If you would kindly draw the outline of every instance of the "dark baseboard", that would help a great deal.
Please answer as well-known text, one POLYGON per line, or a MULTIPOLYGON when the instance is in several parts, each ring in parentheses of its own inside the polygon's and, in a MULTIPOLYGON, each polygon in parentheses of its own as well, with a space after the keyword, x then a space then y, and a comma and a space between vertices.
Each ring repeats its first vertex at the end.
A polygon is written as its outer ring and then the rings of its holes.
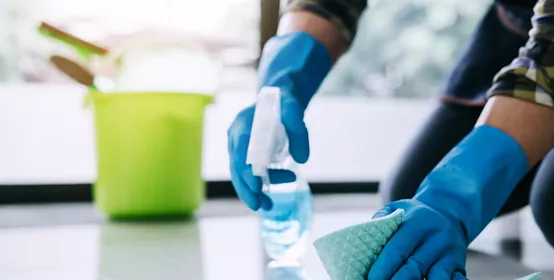
MULTIPOLYGON (((92 201, 92 185, 89 183, 82 184, 34 185, 0 185, 0 205, 13 204, 38 203, 54 203, 77 202, 88 202, 92 201)), ((378 186, 378 182, 344 182, 322 183, 314 182, 309 184, 313 193, 318 194, 347 193, 373 193, 377 192, 378 186)), ((212 181, 207 183, 207 193, 208 199, 213 198, 218 198, 237 197, 232 185, 230 181, 212 181)))

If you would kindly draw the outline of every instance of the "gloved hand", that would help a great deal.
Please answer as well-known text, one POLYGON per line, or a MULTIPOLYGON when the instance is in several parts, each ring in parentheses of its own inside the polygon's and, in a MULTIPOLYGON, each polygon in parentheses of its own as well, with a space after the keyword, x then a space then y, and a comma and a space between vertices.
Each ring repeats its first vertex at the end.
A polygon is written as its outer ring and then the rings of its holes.
MULTIPOLYGON (((304 112, 312 97, 331 68, 331 58, 326 48, 309 34, 302 32, 297 32, 275 37, 268 41, 264 48, 258 70, 259 88, 267 86, 279 87, 281 91, 281 116, 289 141, 289 148, 292 158, 299 163, 305 163, 309 156, 309 144, 308 133, 304 121, 304 112)), ((246 158, 254 114, 255 104, 241 111, 237 116, 228 130, 228 148, 232 180, 233 185, 238 196, 250 209, 255 210, 261 208, 268 210, 272 208, 272 201, 261 191, 262 187, 261 179, 253 175, 251 166, 246 164, 246 158)), ((275 170, 269 170, 270 181, 275 184, 294 181, 296 177, 290 172, 275 170)))
POLYGON ((462 142, 453 148, 423 181, 414 199, 392 202, 376 213, 375 217, 380 217, 390 213, 399 208, 405 209, 405 214, 403 223, 384 248, 369 272, 368 280, 409 279, 420 279, 424 277, 428 280, 465 279, 465 271, 466 251, 469 244, 497 214, 518 182, 528 171, 529 165, 525 152, 511 136, 496 128, 486 125, 475 128, 462 142))
POLYGON ((416 200, 401 200, 389 204, 375 214, 374 218, 383 217, 393 212, 397 209, 405 209, 404 221, 398 230, 387 244, 373 265, 368 276, 368 280, 383 280, 387 279, 398 280, 420 280, 425 278, 429 280, 436 280, 465 279, 466 239, 464 232, 460 225, 455 223, 442 214, 430 207, 416 200))

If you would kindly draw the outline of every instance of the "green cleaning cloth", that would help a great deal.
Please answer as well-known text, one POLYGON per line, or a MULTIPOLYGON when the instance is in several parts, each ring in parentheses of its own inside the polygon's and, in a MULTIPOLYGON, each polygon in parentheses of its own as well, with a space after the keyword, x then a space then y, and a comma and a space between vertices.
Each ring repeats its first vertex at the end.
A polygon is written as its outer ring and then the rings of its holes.
MULTIPOLYGON (((405 210, 399 209, 387 216, 372 220, 368 222, 348 227, 331 233, 318 239, 314 243, 315 249, 325 268, 331 280, 366 280, 371 267, 386 244, 400 226, 402 222, 405 210)), ((541 273, 537 273, 515 280, 536 280, 540 279, 541 273)))
POLYGON ((366 223, 351 226, 337 231, 317 239, 314 243, 317 253, 323 264, 331 280, 362 280, 366 279, 370 269, 385 245, 396 231, 402 222, 405 210, 399 209, 387 216, 372 220, 366 223))

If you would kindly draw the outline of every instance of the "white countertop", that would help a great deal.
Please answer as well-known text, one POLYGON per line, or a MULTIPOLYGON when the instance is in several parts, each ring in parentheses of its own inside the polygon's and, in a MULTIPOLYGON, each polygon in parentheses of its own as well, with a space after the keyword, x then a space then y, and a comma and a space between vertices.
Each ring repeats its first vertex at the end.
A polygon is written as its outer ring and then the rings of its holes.
MULTIPOLYGON (((70 223, 45 224, 43 220, 58 219, 63 215, 74 219, 87 211, 90 215, 94 211, 91 204, 80 204, 0 207, 0 217, 18 217, 25 219, 32 215, 41 221, 35 225, 0 227, 0 279, 19 280, 147 280, 158 279, 217 280, 226 279, 257 280, 277 280, 266 276, 267 263, 259 236, 258 219, 249 211, 233 215, 206 215, 201 212, 214 211, 218 206, 246 208, 236 200, 222 201, 208 201, 195 220, 159 222, 110 222, 103 219, 74 221, 70 223)), ((511 280, 545 268, 551 268, 552 250, 544 250, 545 241, 536 235, 541 233, 531 224, 526 223, 521 226, 533 231, 524 233, 524 242, 531 244, 532 251, 524 253, 524 262, 534 264, 532 270, 508 259, 476 254, 469 254, 467 269, 471 280, 511 280), (539 258, 544 259, 542 265, 536 263, 539 258)), ((312 240, 349 225, 367 221, 376 208, 375 197, 364 196, 370 203, 350 208, 321 210, 324 206, 337 200, 352 201, 351 196, 316 197, 316 206, 320 209, 316 213, 311 235, 312 240)), ((291 275, 278 280, 321 280, 329 279, 312 245, 302 260, 302 264, 309 279, 291 275)), ((494 221, 473 244, 471 248, 495 254, 500 228, 494 221)))
MULTIPOLYGON (((94 181, 96 175, 95 168, 94 134, 92 128, 91 112, 83 107, 84 88, 72 85, 63 86, 43 85, 0 85, 0 184, 63 183, 85 183, 94 181)), ((320 97, 314 99, 306 115, 306 120, 310 134, 312 154, 309 162, 302 168, 310 181, 376 181, 381 178, 425 117, 431 105, 430 100, 404 99, 379 99, 360 97, 320 97)), ((226 131, 237 112, 252 102, 253 95, 243 92, 228 92, 218 97, 217 103, 206 110, 203 175, 206 180, 229 180, 226 131)))

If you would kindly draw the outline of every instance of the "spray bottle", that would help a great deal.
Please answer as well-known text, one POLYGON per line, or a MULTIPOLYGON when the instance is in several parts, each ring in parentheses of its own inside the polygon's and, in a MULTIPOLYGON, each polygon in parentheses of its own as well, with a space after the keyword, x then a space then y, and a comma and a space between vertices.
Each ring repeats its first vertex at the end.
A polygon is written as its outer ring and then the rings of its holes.
POLYGON ((273 87, 263 87, 257 97, 256 106, 247 156, 247 163, 252 165, 253 174, 261 178, 263 183, 263 192, 274 202, 271 210, 259 210, 262 237, 267 255, 271 258, 277 260, 298 259, 305 253, 308 243, 308 236, 311 226, 313 214, 313 198, 308 183, 300 174, 297 163, 293 159, 289 152, 289 144, 285 129, 281 121, 281 93, 279 88, 273 87), (294 181, 280 182, 269 178, 272 171, 289 172, 294 173, 294 181))

